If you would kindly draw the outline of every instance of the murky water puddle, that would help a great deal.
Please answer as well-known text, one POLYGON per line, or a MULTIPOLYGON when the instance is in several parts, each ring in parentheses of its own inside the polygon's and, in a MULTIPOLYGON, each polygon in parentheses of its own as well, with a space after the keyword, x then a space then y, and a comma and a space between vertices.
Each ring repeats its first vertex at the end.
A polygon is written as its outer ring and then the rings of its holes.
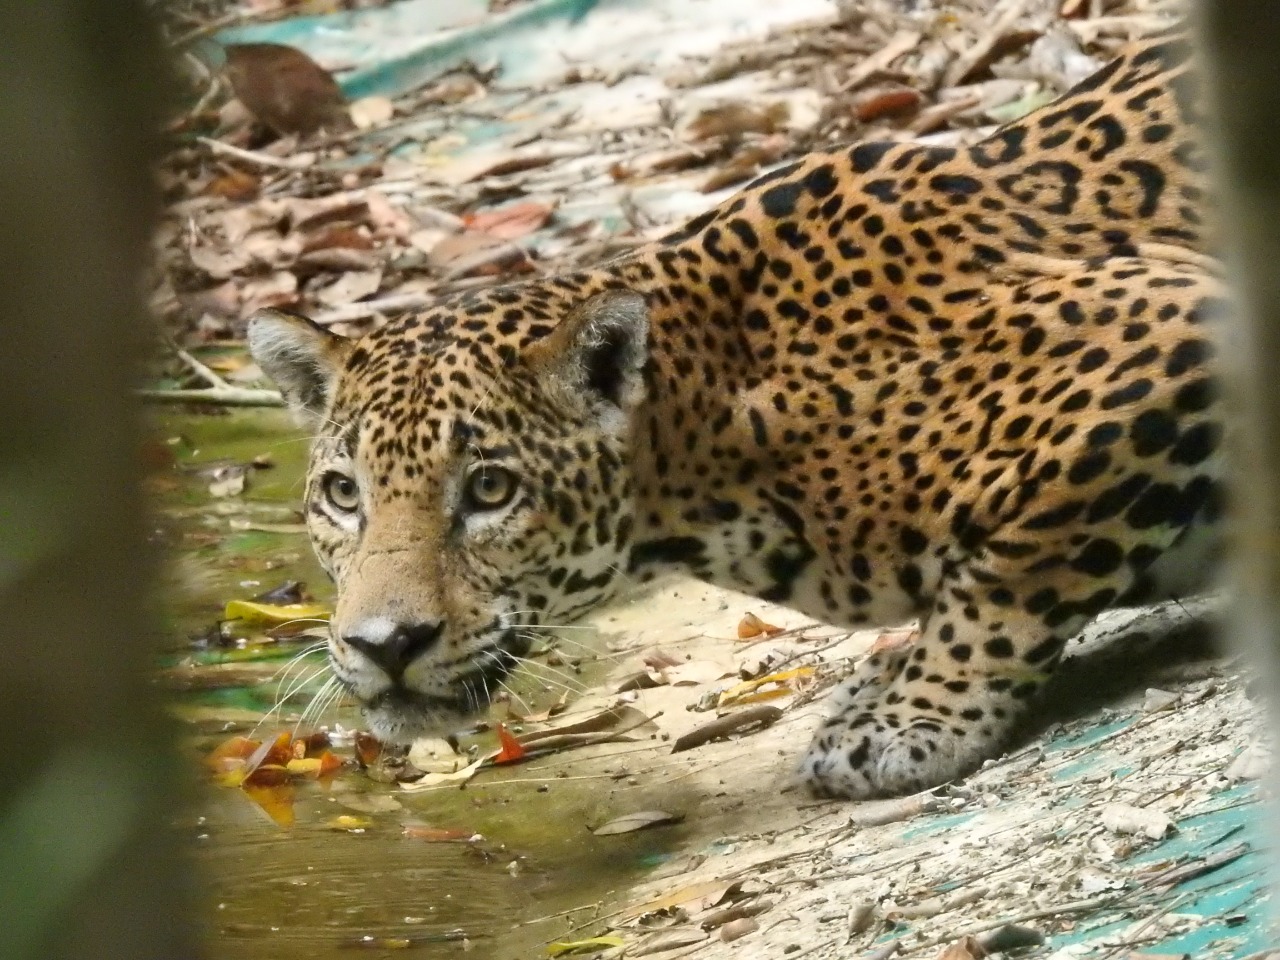
MULTIPOLYGON (((544 944, 569 930, 569 921, 530 922, 599 900, 655 865, 680 837, 679 829, 596 838, 587 829, 608 817, 609 769, 583 771, 554 757, 488 774, 463 789, 450 785, 413 794, 347 770, 327 781, 297 783, 288 799, 293 825, 283 828, 244 790, 206 782, 199 792, 198 818, 191 824, 212 901, 210 920, 213 955, 244 960, 291 957, 424 956, 536 957, 545 955, 544 944), (408 824, 484 839, 433 842, 404 829, 408 824)), ((164 605, 174 649, 164 665, 174 710, 184 722, 193 763, 229 736, 248 733, 260 740, 295 726, 325 677, 323 653, 297 657, 309 640, 248 635, 247 642, 229 642, 214 629, 228 600, 249 598, 291 580, 302 580, 318 601, 328 601, 331 589, 314 560, 296 510, 307 446, 297 427, 281 412, 242 411, 210 416, 164 414, 157 418, 163 466, 152 480, 163 509, 157 525, 169 549, 164 605)), ((561 694, 555 683, 528 681, 520 688, 530 701, 547 705, 561 694)), ((352 708, 339 705, 324 712, 320 723, 356 729, 360 720, 352 708)), ((588 677, 594 668, 588 656, 579 667, 588 677)))

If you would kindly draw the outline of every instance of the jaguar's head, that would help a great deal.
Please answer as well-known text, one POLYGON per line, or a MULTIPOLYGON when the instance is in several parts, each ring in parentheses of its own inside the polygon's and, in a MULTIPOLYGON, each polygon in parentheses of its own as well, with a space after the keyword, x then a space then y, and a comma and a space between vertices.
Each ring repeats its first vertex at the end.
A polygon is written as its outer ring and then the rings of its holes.
POLYGON ((534 287, 476 293, 376 330, 359 340, 343 339, 302 317, 264 310, 251 320, 248 339, 255 358, 314 433, 305 491, 305 516, 315 550, 338 587, 328 651, 337 679, 360 701, 377 736, 396 742, 448 731, 488 705, 491 692, 519 661, 539 625, 579 617, 615 597, 624 579, 634 519, 630 448, 633 415, 643 396, 648 320, 643 298, 623 289, 580 298, 534 287))

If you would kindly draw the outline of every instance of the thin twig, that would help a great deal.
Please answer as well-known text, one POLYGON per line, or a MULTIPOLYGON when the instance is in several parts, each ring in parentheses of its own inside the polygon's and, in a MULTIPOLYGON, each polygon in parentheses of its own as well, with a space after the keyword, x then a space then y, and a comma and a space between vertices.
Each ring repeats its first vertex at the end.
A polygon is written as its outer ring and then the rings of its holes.
POLYGON ((221 390, 232 390, 236 389, 218 374, 198 359, 175 343, 171 343, 171 348, 174 352, 194 373, 209 384, 213 388, 221 390))
POLYGON ((1119 906, 1131 897, 1123 896, 1105 896, 1070 902, 1025 912, 1017 915, 975 925, 958 932, 946 934, 912 945, 911 952, 915 953, 953 941, 981 934, 1004 926, 1047 917, 1085 912, 1119 906))
POLYGON ((272 390, 240 388, 235 387, 217 388, 212 387, 200 389, 155 390, 147 389, 138 391, 138 395, 145 400, 155 402, 188 403, 204 403, 217 405, 238 406, 283 407, 285 402, 281 394, 272 390))
POLYGON ((440 295, 434 292, 401 294, 349 304, 316 315, 310 318, 313 323, 320 325, 327 325, 366 318, 380 312, 393 312, 423 308, 431 305, 439 300, 440 295))
POLYGON ((263 153, 240 148, 209 137, 198 137, 197 141, 214 153, 226 156, 261 167, 297 171, 303 170, 313 165, 316 158, 313 153, 304 153, 292 157, 282 158, 263 153))

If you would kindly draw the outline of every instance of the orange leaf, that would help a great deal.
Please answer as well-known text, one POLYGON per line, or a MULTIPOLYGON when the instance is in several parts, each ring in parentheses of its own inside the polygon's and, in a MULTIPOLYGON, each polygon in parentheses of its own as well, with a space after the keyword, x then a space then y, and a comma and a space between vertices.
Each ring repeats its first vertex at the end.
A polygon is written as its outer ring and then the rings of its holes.
POLYGON ((317 758, 296 758, 290 760, 285 767, 289 775, 315 778, 319 776, 321 768, 321 760, 317 758))
POLYGON ((231 170, 209 182, 206 188, 207 194, 235 201, 245 201, 253 199, 257 196, 259 188, 259 181, 257 177, 251 174, 237 170, 231 170))
POLYGON ((783 632, 783 628, 767 623, 752 613, 748 612, 743 616, 738 625, 738 639, 751 639, 761 636, 770 637, 783 632))
POLYGON ((341 769, 343 765, 343 761, 329 750, 324 750, 320 755, 318 759, 320 764, 318 776, 323 777, 331 775, 341 769))
POLYGON ((531 202, 522 202, 507 205, 497 209, 481 211, 464 217, 464 221, 469 229, 483 232, 496 237, 509 240, 518 239, 535 231, 545 224, 552 214, 552 209, 542 204, 531 202))
POLYGON ((288 731, 280 733, 273 741, 264 742, 247 760, 246 769, 251 773, 261 766, 266 765, 284 766, 293 755, 292 750, 292 736, 288 731))
POLYGON ((365 250, 373 250, 374 244, 370 237, 356 229, 346 225, 336 225, 307 237, 303 245, 302 252, 307 253, 319 250, 342 248, 365 250))
POLYGON ((294 741, 294 757, 312 758, 322 756, 332 744, 328 733, 321 731, 298 738, 294 741), (301 745, 301 752, 298 751, 301 745))
POLYGON ((261 747, 260 742, 243 736, 235 736, 218 745, 205 759, 206 764, 217 773, 233 769, 241 769, 246 766, 245 762, 261 747))
POLYGON ((246 786, 243 791, 273 822, 282 827, 290 827, 295 821, 294 805, 295 788, 289 784, 275 786, 246 786))
POLYGON ((897 629, 883 632, 876 639, 868 650, 868 654, 872 654, 890 651, 914 645, 920 635, 918 629, 897 629))
POLYGON ((494 764, 504 764, 517 762, 525 758, 526 754, 525 748, 519 741, 501 722, 497 729, 501 750, 493 759, 494 764))
POLYGON ((376 763, 380 757, 383 749, 381 742, 371 734, 362 731, 355 734, 355 751, 358 762, 363 767, 367 767, 376 763))
POLYGON ((253 787, 262 787, 279 786, 285 784, 289 781, 289 770, 286 765, 276 764, 262 764, 246 774, 242 781, 242 786, 253 787))

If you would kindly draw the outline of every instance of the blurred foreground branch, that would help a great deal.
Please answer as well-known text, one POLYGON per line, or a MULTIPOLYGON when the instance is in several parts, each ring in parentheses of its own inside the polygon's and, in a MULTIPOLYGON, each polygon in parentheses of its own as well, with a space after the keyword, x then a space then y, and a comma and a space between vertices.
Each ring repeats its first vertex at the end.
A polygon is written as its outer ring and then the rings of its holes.
MULTIPOLYGON (((1280 484, 1280 392, 1274 387, 1280 367, 1280 19, 1271 0, 1203 0, 1198 11, 1200 39, 1205 53, 1208 90, 1207 142, 1215 144, 1225 241, 1235 295, 1235 310, 1222 332, 1226 359, 1233 372, 1234 405, 1240 416, 1231 452, 1236 459, 1234 498, 1236 542, 1234 587, 1239 597, 1231 627, 1265 679, 1273 727, 1280 714, 1280 484)), ((1271 816, 1271 825, 1280 837, 1280 817, 1271 816)))
POLYGON ((174 739, 146 679, 155 652, 144 607, 148 576, 138 473, 140 438, 137 404, 130 395, 144 327, 140 282, 156 201, 151 175, 165 79, 151 30, 135 2, 43 0, 3 4, 0 34, 0 242, 6 275, 0 293, 0 608, 0 728, 5 732, 5 773, 0 782, 0 957, 171 959, 195 956, 190 868, 181 862, 171 821, 179 813, 174 739))

